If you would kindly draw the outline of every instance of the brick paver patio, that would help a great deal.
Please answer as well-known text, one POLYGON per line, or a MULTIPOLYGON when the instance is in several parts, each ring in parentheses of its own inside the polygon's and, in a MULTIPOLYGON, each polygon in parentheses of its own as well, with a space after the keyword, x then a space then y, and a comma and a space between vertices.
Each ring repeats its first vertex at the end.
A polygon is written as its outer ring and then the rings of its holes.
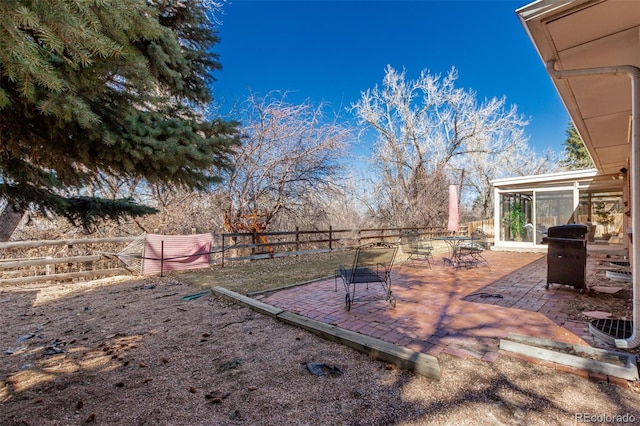
POLYGON ((446 268, 439 259, 432 262, 432 267, 407 264, 394 266, 392 273, 392 289, 397 298, 397 306, 393 309, 384 300, 384 292, 379 284, 358 288, 359 294, 376 300, 354 302, 348 312, 344 304, 345 290, 339 279, 336 292, 333 278, 282 290, 256 297, 263 302, 294 313, 435 356, 442 352, 461 357, 473 357, 493 362, 499 355, 499 341, 511 332, 550 339, 566 343, 584 345, 592 343, 587 322, 570 320, 565 310, 565 301, 576 296, 577 290, 567 286, 553 285, 546 291, 546 259, 545 254, 487 251, 483 254, 491 266, 466 269, 446 268))

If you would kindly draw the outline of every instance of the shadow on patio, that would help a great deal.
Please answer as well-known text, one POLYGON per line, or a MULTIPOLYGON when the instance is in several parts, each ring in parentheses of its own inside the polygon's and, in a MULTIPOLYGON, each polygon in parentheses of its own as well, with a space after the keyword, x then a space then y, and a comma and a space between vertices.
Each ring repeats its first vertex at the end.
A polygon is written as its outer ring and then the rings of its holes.
POLYGON ((354 302, 349 312, 344 305, 344 286, 339 280, 336 292, 333 278, 294 287, 255 297, 265 303, 296 314, 435 356, 442 352, 465 358, 470 357, 491 361, 498 357, 500 340, 510 332, 549 339, 570 344, 587 345, 591 344, 587 321, 571 320, 566 310, 566 301, 576 297, 578 291, 570 287, 554 285, 546 291, 546 258, 544 254, 488 251, 483 254, 491 266, 466 269, 455 269, 443 266, 441 259, 434 260, 431 268, 407 264, 394 266, 392 273, 392 289, 397 298, 397 308, 392 308, 385 302, 382 288, 378 284, 359 288, 361 296, 364 292, 378 300, 354 302))

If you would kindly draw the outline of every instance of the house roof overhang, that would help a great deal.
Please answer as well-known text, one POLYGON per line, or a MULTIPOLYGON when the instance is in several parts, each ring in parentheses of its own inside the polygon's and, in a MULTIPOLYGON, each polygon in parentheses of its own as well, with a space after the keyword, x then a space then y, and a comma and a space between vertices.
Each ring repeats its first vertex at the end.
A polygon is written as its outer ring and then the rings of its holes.
POLYGON ((577 185, 581 190, 588 191, 621 191, 623 186, 622 176, 619 172, 615 174, 607 175, 602 174, 596 169, 589 169, 587 170, 570 171, 528 176, 520 176, 493 180, 491 183, 496 190, 501 191, 517 191, 523 189, 535 188, 538 190, 547 190, 562 187, 577 185))
POLYGON ((516 11, 538 52, 572 120, 599 172, 607 174, 626 169, 630 172, 630 198, 631 228, 626 232, 634 236, 630 252, 633 271, 633 333, 629 338, 615 340, 616 346, 622 348, 640 347, 640 276, 637 272, 640 264, 640 160, 640 2, 620 0, 539 0, 516 11))
MULTIPOLYGON (((640 67, 640 2, 619 0, 538 0, 516 11, 544 64, 552 64, 555 70, 565 71, 569 70, 629 66, 640 67)), ((613 174, 624 168, 629 168, 631 129, 632 90, 629 76, 622 73, 606 73, 560 79, 549 72, 558 93, 598 170, 604 174, 613 174)))

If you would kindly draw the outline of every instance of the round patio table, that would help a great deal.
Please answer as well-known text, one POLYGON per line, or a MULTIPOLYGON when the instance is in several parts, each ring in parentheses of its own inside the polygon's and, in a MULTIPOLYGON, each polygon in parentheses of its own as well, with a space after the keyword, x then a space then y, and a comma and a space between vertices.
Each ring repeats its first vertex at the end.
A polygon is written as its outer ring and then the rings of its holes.
POLYGON ((443 241, 447 244, 449 251, 449 255, 448 259, 451 266, 458 266, 459 257, 461 252, 460 247, 463 243, 467 242, 471 242, 477 239, 476 238, 467 236, 445 236, 441 237, 433 237, 430 239, 437 241, 443 241))

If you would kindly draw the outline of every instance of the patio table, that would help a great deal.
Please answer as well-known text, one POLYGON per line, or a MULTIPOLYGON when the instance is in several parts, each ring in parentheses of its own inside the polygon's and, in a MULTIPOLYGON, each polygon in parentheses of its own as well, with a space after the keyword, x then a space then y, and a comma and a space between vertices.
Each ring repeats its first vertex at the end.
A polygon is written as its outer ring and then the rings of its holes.
POLYGON ((445 267, 448 263, 451 266, 457 267, 465 262, 461 262, 461 247, 463 243, 473 242, 477 238, 465 236, 444 236, 442 237, 433 237, 430 239, 437 241, 442 241, 446 243, 448 247, 449 251, 449 256, 445 261, 445 267))

